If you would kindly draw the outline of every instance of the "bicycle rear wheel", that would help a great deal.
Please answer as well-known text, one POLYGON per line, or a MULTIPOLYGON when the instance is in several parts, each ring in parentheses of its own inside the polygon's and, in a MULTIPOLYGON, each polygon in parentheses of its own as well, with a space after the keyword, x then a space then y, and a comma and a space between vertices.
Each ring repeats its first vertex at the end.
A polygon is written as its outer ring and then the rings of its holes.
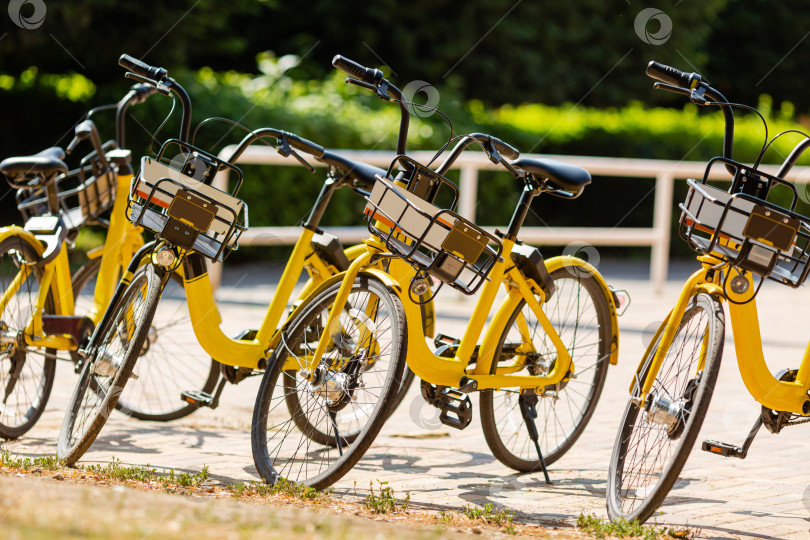
POLYGON ((303 306, 284 333, 263 377, 255 405, 251 432, 254 462, 262 478, 271 484, 280 478, 322 489, 334 483, 349 471, 372 443, 387 417, 394 395, 400 386, 406 351, 406 325, 404 311, 399 298, 380 281, 372 277, 360 277, 355 282, 337 329, 332 333, 333 343, 324 355, 311 383, 300 369, 317 347, 340 283, 328 288, 303 306), (295 409, 289 411, 289 394, 295 392, 295 409))
MULTIPOLYGON (((691 451, 706 414, 719 371, 724 339, 724 318, 722 305, 716 298, 701 292, 691 300, 643 405, 638 404, 638 385, 625 410, 611 457, 606 496, 608 514, 611 520, 620 519, 646 521, 663 501, 676 481, 691 451)), ((661 339, 661 334, 645 359, 640 374, 639 381, 645 381, 661 339)))
MULTIPOLYGON (((16 291, 10 297, 0 316, 0 415, 0 438, 11 439, 20 437, 33 427, 43 412, 50 396, 55 376, 56 350, 28 346, 25 342, 25 332, 36 312, 38 297, 40 290, 41 269, 30 265, 38 260, 37 250, 26 239, 14 235, 0 242, 0 289, 10 293, 12 286, 16 291)), ((53 292, 49 290, 44 307, 44 313, 53 313, 53 292)))
MULTIPOLYGON (((536 422, 539 433, 539 443, 546 465, 554 463, 570 449, 585 429, 594 411, 604 385, 611 348, 611 321, 608 300, 596 278, 588 271, 576 265, 557 270, 551 274, 556 290, 542 307, 572 358, 575 372, 568 375, 568 380, 549 386, 537 393, 536 422)), ((496 458, 509 467, 522 472, 541 471, 541 462, 522 415, 519 389, 482 390, 480 404, 483 432, 488 445, 496 458)), ((500 339, 492 369, 510 367, 510 373, 542 375, 553 370, 556 362, 556 348, 527 304, 523 299, 514 310, 500 339)))
MULTIPOLYGON (((182 400, 181 393, 188 390, 200 390, 206 393, 212 393, 219 376, 219 365, 211 359, 198 343, 190 320, 182 278, 177 273, 172 273, 161 294, 160 306, 150 326, 146 343, 138 360, 137 378, 129 381, 126 394, 122 395, 115 407, 120 412, 141 420, 154 421, 169 421, 185 417, 199 408, 182 400)), ((97 276, 102 259, 93 259, 80 268, 73 277, 73 287, 77 314, 86 313, 92 304, 97 276)))
POLYGON ((161 281, 152 265, 145 265, 138 269, 117 303, 112 306, 108 325, 95 341, 93 355, 86 359, 78 382, 74 390, 61 427, 58 443, 58 456, 70 465, 78 461, 98 435, 116 404, 131 375, 136 362, 143 348, 160 296, 161 281))

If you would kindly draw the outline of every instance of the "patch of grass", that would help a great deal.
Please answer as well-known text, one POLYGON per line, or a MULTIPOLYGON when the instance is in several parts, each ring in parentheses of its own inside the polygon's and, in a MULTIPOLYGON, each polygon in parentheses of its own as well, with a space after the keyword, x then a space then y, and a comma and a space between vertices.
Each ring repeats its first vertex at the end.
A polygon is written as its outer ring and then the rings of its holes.
POLYGON ((64 467, 64 463, 55 456, 46 455, 41 457, 33 458, 27 458, 16 457, 6 450, 0 452, 0 464, 6 467, 14 469, 28 469, 39 468, 49 470, 57 470, 64 467))
POLYGON ((244 496, 256 495, 262 497, 272 495, 283 495, 291 498, 308 501, 327 500, 333 491, 332 488, 320 491, 302 484, 293 482, 283 478, 279 478, 273 485, 258 482, 244 483, 240 483, 229 486, 234 498, 240 498, 244 496))
POLYGON ((629 522, 625 520, 618 520, 614 522, 603 520, 595 516, 580 514, 577 520, 577 527, 581 530, 600 538, 611 536, 622 538, 627 537, 639 537, 645 540, 656 540, 669 537, 680 538, 694 538, 695 532, 688 529, 676 529, 642 525, 636 520, 629 522))
POLYGON ((495 507, 493 503, 488 503, 482 508, 469 505, 464 506, 461 513, 470 519, 475 520, 481 519, 488 524, 499 525, 506 523, 508 524, 512 522, 515 512, 508 509, 504 508, 496 512, 495 507))
MULTIPOLYGON (((161 474, 155 469, 147 467, 123 466, 118 458, 114 458, 105 466, 98 464, 78 468, 111 480, 124 481, 134 481, 146 483, 158 482, 165 488, 178 486, 191 488, 200 486, 210 476, 208 467, 204 466, 200 472, 193 474, 188 473, 176 474, 172 468, 168 474, 161 474)), ((0 465, 13 469, 26 470, 36 469, 36 468, 53 471, 65 468, 64 462, 55 456, 45 456, 33 458, 15 456, 8 451, 1 451, 0 456, 0 465)))
POLYGON ((363 501, 364 506, 376 514, 383 514, 395 511, 398 509, 405 510, 408 508, 410 500, 410 493, 407 493, 405 497, 402 501, 397 500, 393 488, 389 487, 387 481, 378 481, 379 485, 379 493, 375 493, 372 482, 370 482, 369 492, 363 501))
POLYGON ((87 466, 85 470, 103 477, 120 481, 132 480, 147 483, 158 482, 165 488, 177 486, 184 487, 198 487, 210 476, 208 467, 204 466, 200 472, 194 474, 184 473, 177 475, 172 468, 168 474, 159 474, 156 469, 133 466, 134 467, 122 466, 120 460, 114 458, 106 466, 94 465, 87 466))
POLYGON ((440 523, 446 525, 452 523, 453 519, 452 515, 442 510, 442 511, 439 512, 439 517, 438 519, 440 523))

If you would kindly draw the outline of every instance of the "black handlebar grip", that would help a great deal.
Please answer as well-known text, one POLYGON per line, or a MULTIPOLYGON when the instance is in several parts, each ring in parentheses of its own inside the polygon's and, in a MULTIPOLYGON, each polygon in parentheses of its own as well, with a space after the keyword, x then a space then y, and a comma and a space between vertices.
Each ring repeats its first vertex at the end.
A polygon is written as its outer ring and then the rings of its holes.
POLYGON ((520 156, 520 152, 515 148, 502 140, 492 136, 490 136, 491 141, 494 148, 502 155, 508 159, 512 160, 516 159, 520 156))
POLYGON ((144 102, 152 95, 157 91, 156 87, 147 84, 141 83, 137 83, 132 86, 131 90, 134 94, 130 100, 130 104, 139 104, 144 102))
POLYGON ((341 70, 353 77, 368 84, 377 86, 383 79, 383 74, 379 69, 367 68, 355 62, 340 55, 336 55, 332 61, 332 65, 336 68, 341 70))
POLYGON ((155 67, 149 65, 141 61, 126 54, 122 54, 119 60, 119 65, 141 77, 158 82, 162 81, 167 76, 167 70, 163 68, 155 67))
POLYGON ((321 146, 315 143, 291 133, 286 133, 287 140, 292 147, 300 150, 319 158, 324 155, 325 149, 321 146))
POLYGON ((681 87, 689 88, 693 77, 695 73, 685 73, 675 68, 659 63, 655 61, 651 61, 646 68, 646 74, 650 77, 665 83, 681 87))

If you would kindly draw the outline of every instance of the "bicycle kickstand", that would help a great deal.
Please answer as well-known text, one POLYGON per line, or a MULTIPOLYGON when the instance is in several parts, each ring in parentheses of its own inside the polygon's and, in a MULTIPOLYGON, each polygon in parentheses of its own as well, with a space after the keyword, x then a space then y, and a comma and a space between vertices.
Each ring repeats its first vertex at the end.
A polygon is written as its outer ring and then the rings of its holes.
POLYGON ((518 400, 522 416, 527 428, 530 438, 533 442, 537 452, 545 479, 546 484, 552 484, 539 444, 539 436, 535 421, 538 415, 536 410, 536 406, 538 402, 538 397, 534 390, 528 390, 520 393, 518 400))
POLYGON ((335 438, 340 457, 343 455, 343 446, 341 442, 341 438, 340 434, 336 420, 336 412, 330 410, 328 413, 330 419, 335 433, 335 438))

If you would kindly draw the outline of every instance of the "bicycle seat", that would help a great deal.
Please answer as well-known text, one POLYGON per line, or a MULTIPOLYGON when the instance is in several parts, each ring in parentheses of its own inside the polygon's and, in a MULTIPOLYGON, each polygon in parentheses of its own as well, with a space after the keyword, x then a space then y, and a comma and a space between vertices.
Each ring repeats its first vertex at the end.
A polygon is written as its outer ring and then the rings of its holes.
POLYGON ((558 187, 563 190, 568 191, 573 197, 577 197, 591 181, 591 177, 589 173, 582 168, 551 159, 543 159, 521 158, 511 163, 515 167, 524 170, 528 172, 550 180, 558 187))
POLYGON ((385 176, 386 170, 360 162, 355 161, 331 152, 325 151, 322 157, 318 158, 321 161, 339 169, 365 187, 369 189, 376 183, 375 175, 380 175, 385 176))
POLYGON ((12 177, 25 174, 41 174, 45 176, 50 176, 57 173, 66 173, 68 169, 66 164, 62 161, 65 157, 65 153, 63 149, 58 147, 52 147, 31 156, 24 156, 7 158, 0 163, 0 172, 7 176, 12 177))

